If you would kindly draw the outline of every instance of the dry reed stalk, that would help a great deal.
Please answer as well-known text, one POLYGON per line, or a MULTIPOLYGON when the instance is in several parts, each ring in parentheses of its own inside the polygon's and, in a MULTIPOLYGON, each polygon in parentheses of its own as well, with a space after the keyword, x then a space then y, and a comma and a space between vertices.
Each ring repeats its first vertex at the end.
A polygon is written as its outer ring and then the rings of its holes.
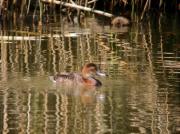
POLYGON ((21 11, 20 16, 23 16, 25 7, 26 5, 26 0, 23 0, 21 3, 21 11))
POLYGON ((99 0, 92 0, 88 2, 87 3, 87 4, 91 4, 96 2, 97 1, 99 0))
MULTIPOLYGON (((3 3, 4 0, 1 0, 0 3, 0 8, 2 7, 3 3)), ((2 9, 0 9, 0 10, 1 10, 2 9)))
POLYGON ((41 28, 42 24, 42 5, 41 0, 39 0, 39 4, 40 12, 40 17, 39 24, 38 24, 41 28))
POLYGON ((88 0, 85 0, 85 6, 86 8, 88 4, 88 0))
POLYGON ((29 12, 31 1, 32 0, 28 0, 27 10, 26 14, 30 13, 29 12))
POLYGON ((149 1, 150 0, 146 0, 146 1, 143 11, 141 15, 141 18, 140 19, 142 20, 144 16, 144 14, 147 8, 149 1))

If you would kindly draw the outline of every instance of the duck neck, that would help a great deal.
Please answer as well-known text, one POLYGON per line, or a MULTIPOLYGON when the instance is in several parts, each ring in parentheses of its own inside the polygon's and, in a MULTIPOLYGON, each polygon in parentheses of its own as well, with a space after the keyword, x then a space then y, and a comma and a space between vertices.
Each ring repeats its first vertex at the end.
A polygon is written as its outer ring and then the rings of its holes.
POLYGON ((82 77, 85 79, 91 78, 90 77, 90 75, 86 73, 82 73, 82 77))
POLYGON ((82 76, 84 79, 88 79, 90 76, 88 72, 87 74, 87 72, 84 68, 82 71, 82 76))

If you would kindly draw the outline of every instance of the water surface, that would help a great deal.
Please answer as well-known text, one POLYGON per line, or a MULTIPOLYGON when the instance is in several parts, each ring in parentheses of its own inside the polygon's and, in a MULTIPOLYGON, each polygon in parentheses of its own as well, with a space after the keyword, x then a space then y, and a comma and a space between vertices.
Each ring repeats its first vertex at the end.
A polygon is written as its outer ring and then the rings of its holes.
POLYGON ((0 119, 0 133, 29 133, 38 134, 45 133, 49 134, 53 133, 76 134, 98 134, 107 133, 120 134, 141 133, 148 134, 152 133, 157 134, 173 134, 180 133, 180 93, 179 89, 180 77, 180 35, 179 20, 175 17, 166 24, 167 17, 160 17, 156 24, 154 19, 142 24, 134 24, 128 28, 113 28, 108 25, 102 25, 96 18, 87 18, 82 27, 77 25, 73 26, 69 24, 51 23, 40 28, 29 25, 5 27, 1 30, 0 41, 0 119), (84 64, 90 62, 96 63, 100 69, 109 75, 105 78, 99 78, 103 84, 102 88, 82 88, 75 86, 74 87, 55 85, 49 80, 48 76, 61 72, 79 72, 84 64))

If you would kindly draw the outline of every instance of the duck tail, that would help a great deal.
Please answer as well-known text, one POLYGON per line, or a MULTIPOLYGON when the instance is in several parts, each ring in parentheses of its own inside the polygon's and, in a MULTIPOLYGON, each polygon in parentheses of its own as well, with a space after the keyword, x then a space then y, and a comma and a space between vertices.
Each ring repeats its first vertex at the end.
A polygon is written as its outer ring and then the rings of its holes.
POLYGON ((54 76, 49 76, 49 78, 53 83, 57 83, 56 82, 54 78, 54 76))

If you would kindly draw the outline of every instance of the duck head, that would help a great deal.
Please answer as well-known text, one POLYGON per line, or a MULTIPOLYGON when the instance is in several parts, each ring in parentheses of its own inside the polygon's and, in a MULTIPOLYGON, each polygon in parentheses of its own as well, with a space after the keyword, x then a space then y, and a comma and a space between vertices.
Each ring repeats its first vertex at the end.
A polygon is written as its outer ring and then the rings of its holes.
POLYGON ((94 77, 92 76, 96 75, 101 76, 106 76, 106 74, 102 73, 98 70, 97 65, 93 63, 89 63, 85 65, 82 70, 82 74, 84 78, 94 77))

